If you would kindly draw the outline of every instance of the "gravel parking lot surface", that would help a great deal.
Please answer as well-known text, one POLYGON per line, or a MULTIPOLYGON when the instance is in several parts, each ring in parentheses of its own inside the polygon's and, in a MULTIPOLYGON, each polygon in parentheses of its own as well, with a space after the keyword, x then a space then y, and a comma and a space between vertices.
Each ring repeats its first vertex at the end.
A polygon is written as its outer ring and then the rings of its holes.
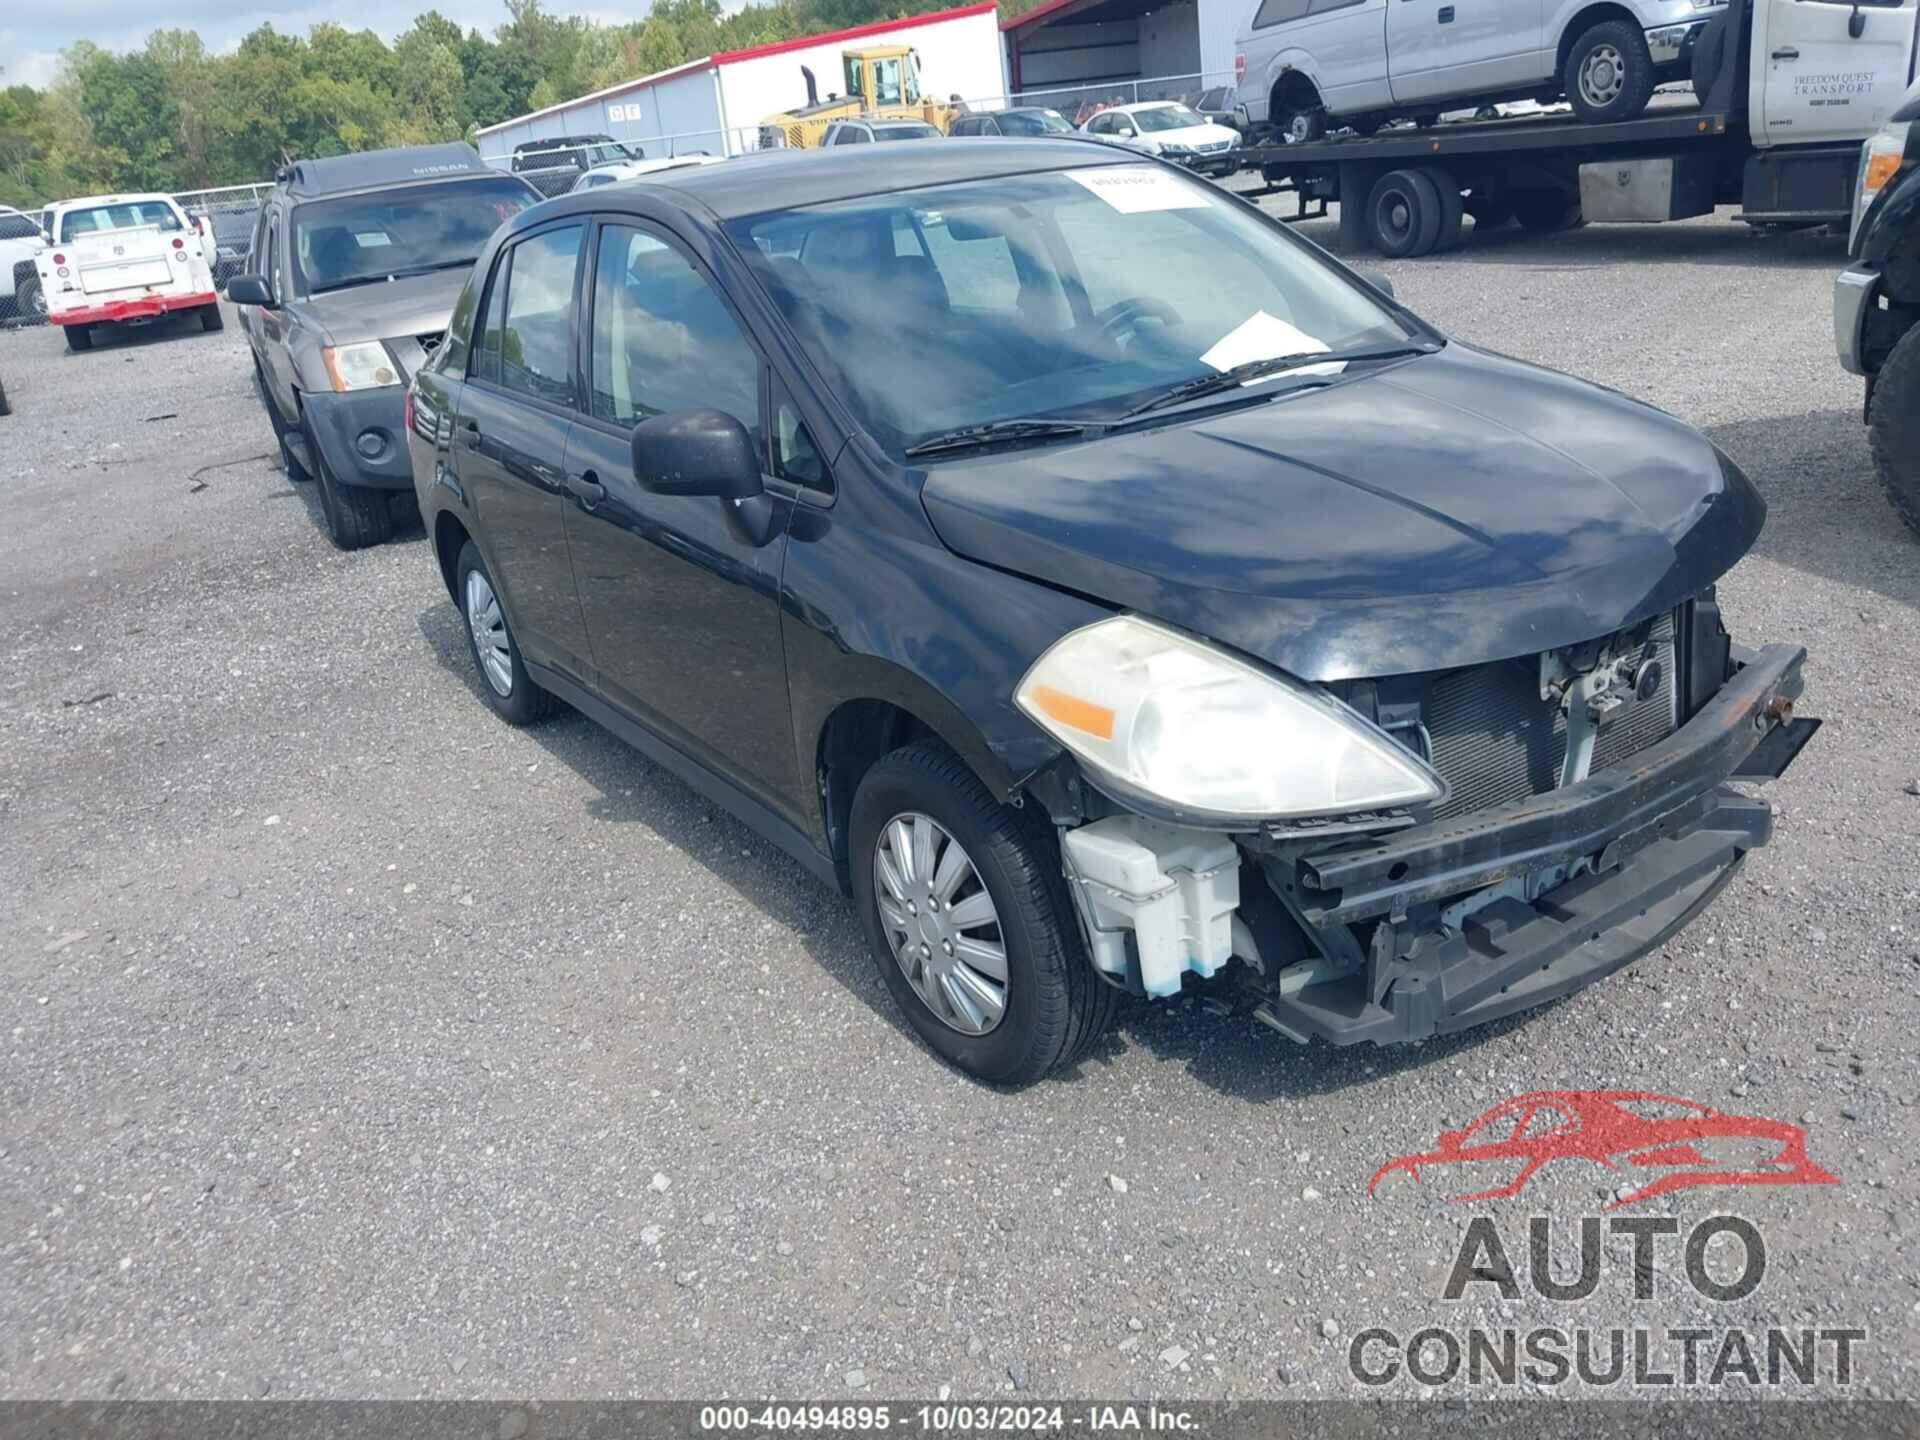
POLYGON ((1386 265, 1404 301, 1455 335, 1633 392, 1700 425, 1752 475, 1772 506, 1766 535, 1721 588, 1736 639, 1806 644, 1809 712, 1827 726, 1778 786, 1778 836, 1673 945, 1561 1005, 1464 1037, 1391 1051, 1306 1049, 1193 1004, 1138 1007, 1076 1074, 1014 1094, 986 1091, 938 1065, 895 1013, 845 903, 697 795, 577 715, 528 733, 502 727, 477 699, 456 615, 418 531, 372 552, 338 554, 321 534, 313 493, 277 468, 240 332, 151 331, 74 356, 50 329, 0 334, 0 373, 19 413, 0 422, 0 1011, 0 1390, 11 1396, 599 1395, 1356 1396, 1346 1341, 1368 1325, 1862 1325, 1856 1388, 1909 1399, 1920 1393, 1920 1059, 1920 744, 1920 552, 1872 481, 1855 382, 1836 368, 1827 318, 1836 241, 1757 237, 1724 220, 1483 239, 1446 258, 1386 265), (1723 1307, 1694 1294, 1668 1241, 1653 1302, 1635 1301, 1622 1239, 1585 1304, 1440 1293, 1472 1213, 1494 1213, 1520 1264, 1526 1216, 1550 1213, 1569 1268, 1574 1228, 1624 1177, 1575 1163, 1550 1166, 1518 1200, 1458 1206, 1445 1176, 1365 1193, 1374 1169, 1514 1094, 1542 1088, 1641 1088, 1798 1123, 1839 1186, 1688 1191, 1633 1210, 1694 1221, 1730 1209, 1761 1227, 1770 1269, 1755 1295, 1723 1307))

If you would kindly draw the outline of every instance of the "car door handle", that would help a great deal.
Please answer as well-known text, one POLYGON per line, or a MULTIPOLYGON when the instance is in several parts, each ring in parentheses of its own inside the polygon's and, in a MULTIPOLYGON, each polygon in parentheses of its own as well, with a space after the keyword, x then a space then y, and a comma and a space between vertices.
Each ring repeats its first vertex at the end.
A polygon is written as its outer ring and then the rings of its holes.
POLYGON ((1782 47, 1771 51, 1771 58, 1775 60, 1792 60, 1800 58, 1800 51, 1793 47, 1782 47))
POLYGON ((481 432, 478 423, 473 420, 469 419, 462 422, 460 428, 462 442, 470 448, 478 449, 481 441, 481 432))
POLYGON ((607 492, 591 471, 576 475, 567 475, 565 482, 567 489, 579 499, 586 508, 591 508, 605 498, 607 492))

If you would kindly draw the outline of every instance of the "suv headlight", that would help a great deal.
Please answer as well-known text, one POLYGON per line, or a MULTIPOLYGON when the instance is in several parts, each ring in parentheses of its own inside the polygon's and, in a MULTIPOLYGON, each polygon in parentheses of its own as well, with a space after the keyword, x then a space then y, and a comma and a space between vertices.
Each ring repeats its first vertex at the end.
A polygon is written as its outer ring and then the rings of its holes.
POLYGON ((375 341, 358 343, 339 347, 325 347, 322 351, 323 362, 334 392, 344 392, 398 385, 401 379, 398 367, 382 343, 375 341))
POLYGON ((1885 127, 1864 143, 1859 171, 1860 179, 1854 202, 1849 242, 1857 241, 1861 223, 1876 197, 1895 177, 1904 166, 1910 125, 1895 124, 1885 127))
POLYGON ((1088 766, 1123 799, 1135 794, 1196 819, 1255 820, 1402 807, 1441 799, 1446 785, 1426 765, 1360 716, 1322 692, 1256 668, 1220 650, 1137 616, 1118 616, 1074 631, 1057 642, 1031 667, 1014 694, 1018 707, 1088 766))

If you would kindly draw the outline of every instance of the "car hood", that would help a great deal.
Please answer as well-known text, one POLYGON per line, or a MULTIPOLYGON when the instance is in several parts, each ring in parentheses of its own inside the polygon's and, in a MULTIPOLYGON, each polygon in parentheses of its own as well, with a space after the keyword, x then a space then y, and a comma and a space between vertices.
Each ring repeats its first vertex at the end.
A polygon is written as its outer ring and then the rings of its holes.
POLYGON ((1303 679, 1325 681, 1450 668, 1539 652, 1601 636, 1675 606, 1722 575, 1755 541, 1765 506, 1744 475, 1695 429, 1615 392, 1455 343, 1438 352, 1240 410, 1058 448, 1019 451, 939 466, 926 474, 922 502, 942 542, 967 557, 1160 619, 1240 649, 1303 679))
POLYGON ((406 338, 443 332, 449 323, 451 312, 471 270, 465 267, 386 282, 363 285, 317 295, 298 302, 309 320, 325 332, 329 344, 343 345, 365 340, 406 338))

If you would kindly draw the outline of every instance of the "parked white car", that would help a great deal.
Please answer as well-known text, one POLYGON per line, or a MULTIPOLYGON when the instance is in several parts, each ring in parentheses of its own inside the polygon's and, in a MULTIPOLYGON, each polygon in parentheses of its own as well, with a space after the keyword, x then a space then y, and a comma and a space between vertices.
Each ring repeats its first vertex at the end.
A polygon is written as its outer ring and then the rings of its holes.
POLYGON ((31 320, 43 316, 46 308, 33 258, 45 248, 43 234, 35 217, 12 208, 0 206, 0 320, 19 318, 31 320))
POLYGON ((90 350, 96 326, 145 322, 172 312, 193 311, 207 331, 222 329, 223 321, 211 269, 211 242, 171 196, 152 193, 96 196, 64 201, 52 208, 50 244, 34 258, 51 323, 64 327, 69 349, 90 350))
POLYGON ((1237 41, 1238 97, 1254 125, 1268 124, 1284 142, 1317 140, 1333 122, 1368 135, 1391 119, 1410 116, 1426 121, 1465 103, 1488 104, 1532 98, 1548 104, 1564 95, 1581 119, 1594 124, 1628 120, 1643 111, 1657 84, 1690 77, 1694 46, 1707 25, 1727 8, 1722 0, 1483 0, 1458 5, 1442 0, 1259 0, 1237 41))
POLYGON ((598 165, 582 173, 570 188, 573 193, 620 182, 633 180, 675 169, 721 163, 723 158, 699 153, 672 157, 631 161, 622 161, 598 165))
POLYGON ((1111 107, 1090 117, 1080 128, 1084 134, 1161 157, 1203 173, 1226 176, 1239 168, 1240 132, 1209 121, 1185 104, 1175 101, 1150 101, 1111 107))

